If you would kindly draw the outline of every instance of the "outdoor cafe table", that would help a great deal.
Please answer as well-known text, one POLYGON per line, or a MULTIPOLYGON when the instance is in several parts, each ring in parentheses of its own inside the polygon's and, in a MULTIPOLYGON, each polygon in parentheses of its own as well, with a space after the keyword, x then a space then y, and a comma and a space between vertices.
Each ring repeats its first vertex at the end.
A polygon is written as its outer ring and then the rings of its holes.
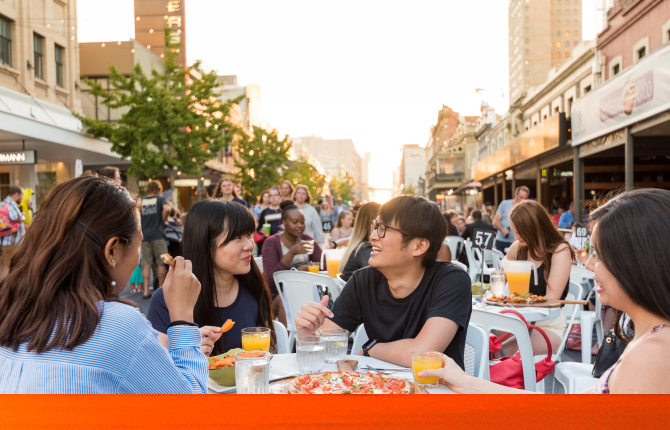
POLYGON ((528 307, 504 306, 485 305, 479 308, 474 302, 473 305, 473 309, 484 310, 482 311, 498 313, 506 309, 512 309, 518 312, 529 322, 534 322, 553 319, 559 316, 561 309, 560 307, 548 308, 532 308, 528 307))
MULTIPOLYGON (((270 363, 270 380, 286 377, 299 376, 297 358, 296 354, 275 354, 270 363)), ((400 366, 370 357, 354 355, 347 355, 343 359, 352 360, 358 360, 358 365, 355 371, 367 371, 366 365, 381 369, 397 369, 404 366, 400 366)), ((230 387, 223 389, 208 379, 208 392, 211 394, 232 394, 236 392, 235 387, 230 387)), ((426 390, 431 394, 455 394, 452 390, 441 384, 437 388, 426 390)), ((406 372, 384 372, 413 382, 413 375, 411 370, 406 372)), ((323 372, 329 371, 334 372, 338 370, 337 365, 324 363, 323 372)))

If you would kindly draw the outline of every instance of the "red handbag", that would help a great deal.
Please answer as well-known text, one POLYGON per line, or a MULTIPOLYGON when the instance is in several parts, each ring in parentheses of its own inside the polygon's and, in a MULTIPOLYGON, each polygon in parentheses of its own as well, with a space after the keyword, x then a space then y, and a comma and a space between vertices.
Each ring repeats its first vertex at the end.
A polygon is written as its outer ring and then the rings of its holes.
MULTIPOLYGON (((489 344, 490 360, 497 363, 489 367, 490 381, 502 385, 514 388, 525 389, 522 364, 520 353, 518 350, 513 356, 508 356, 497 359, 493 359, 493 354, 499 352, 502 347, 502 342, 511 336, 511 333, 507 333, 499 337, 490 333, 489 344)), ((547 344, 547 348, 548 354, 544 359, 535 364, 536 376, 536 382, 540 381, 553 372, 555 363, 551 360, 552 354, 552 346, 545 332, 537 326, 527 323, 525 319, 519 312, 512 310, 503 310, 499 314, 508 313, 516 315, 524 322, 529 329, 537 330, 544 338, 547 344)))
POLYGON ((265 238, 266 237, 261 234, 255 231, 253 237, 254 242, 256 243, 260 243, 264 241, 265 238))

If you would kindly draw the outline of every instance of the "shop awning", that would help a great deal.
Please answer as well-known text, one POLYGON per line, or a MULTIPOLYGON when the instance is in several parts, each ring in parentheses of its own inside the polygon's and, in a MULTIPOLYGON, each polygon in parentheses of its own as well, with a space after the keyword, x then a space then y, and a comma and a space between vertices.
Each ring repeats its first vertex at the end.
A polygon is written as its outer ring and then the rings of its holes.
POLYGON ((481 188, 482 186, 481 182, 473 181, 459 187, 451 194, 459 194, 468 189, 473 188, 481 188))
POLYGON ((662 112, 670 111, 670 45, 656 50, 591 92, 576 100, 572 108, 572 145, 577 146, 639 122, 662 112))

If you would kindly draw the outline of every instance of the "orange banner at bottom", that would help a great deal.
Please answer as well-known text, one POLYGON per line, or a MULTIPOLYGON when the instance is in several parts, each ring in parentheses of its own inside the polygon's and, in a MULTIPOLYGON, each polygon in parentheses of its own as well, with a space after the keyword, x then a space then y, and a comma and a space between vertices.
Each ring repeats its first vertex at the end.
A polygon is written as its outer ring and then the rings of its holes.
POLYGON ((2 395, 0 399, 0 429, 29 428, 58 429, 91 428, 180 428, 184 429, 241 428, 287 429, 328 427, 333 428, 349 427, 378 429, 387 428, 419 428, 426 429, 430 426, 470 429, 537 429, 541 430, 583 428, 636 428, 655 429, 668 428, 668 421, 664 413, 669 399, 663 396, 547 395, 541 397, 488 395, 484 396, 450 395, 398 396, 368 396, 215 395, 191 396, 173 395, 2 395))

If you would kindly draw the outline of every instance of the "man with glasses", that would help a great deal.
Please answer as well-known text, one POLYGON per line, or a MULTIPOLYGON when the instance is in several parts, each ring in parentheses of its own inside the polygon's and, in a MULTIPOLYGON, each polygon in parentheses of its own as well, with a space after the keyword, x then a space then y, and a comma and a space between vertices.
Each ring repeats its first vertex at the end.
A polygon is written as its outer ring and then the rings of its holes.
MULTIPOLYGON (((265 237, 265 238, 275 234, 280 231, 281 221, 281 215, 282 211, 280 207, 281 198, 279 188, 277 187, 272 187, 269 191, 269 195, 270 205, 260 213, 257 229, 257 232, 265 237), (269 233, 263 228, 264 224, 270 224, 270 229, 269 233)), ((258 247, 258 255, 261 255, 264 239, 257 243, 258 247)))
POLYGON ((471 313, 471 298, 470 279, 466 272, 448 262, 436 262, 436 256, 446 235, 446 222, 436 205, 422 197, 404 194, 382 205, 378 218, 372 222, 370 238, 372 249, 369 266, 354 272, 331 310, 327 308, 328 296, 319 303, 312 302, 302 306, 295 319, 298 336, 310 335, 322 328, 343 328, 353 332, 360 324, 364 324, 369 340, 360 351, 353 352, 411 368, 411 352, 418 350, 443 351, 464 369, 464 351, 467 328, 471 313))

